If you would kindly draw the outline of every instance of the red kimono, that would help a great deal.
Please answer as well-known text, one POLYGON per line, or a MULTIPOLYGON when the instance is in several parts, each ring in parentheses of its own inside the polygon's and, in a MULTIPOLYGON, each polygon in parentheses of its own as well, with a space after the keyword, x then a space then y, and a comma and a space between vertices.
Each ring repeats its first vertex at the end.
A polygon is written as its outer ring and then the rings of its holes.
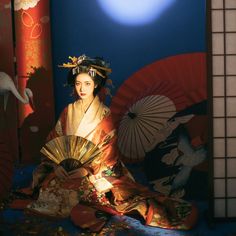
POLYGON ((93 142, 94 144, 105 143, 102 157, 99 161, 95 161, 84 167, 89 171, 88 175, 82 178, 61 180, 56 177, 53 168, 54 164, 45 158, 34 173, 33 178, 34 186, 40 186, 40 190, 38 199, 27 206, 27 209, 44 214, 59 217, 66 217, 70 216, 73 222, 81 228, 89 228, 93 231, 99 231, 104 224, 106 219, 105 215, 109 214, 114 215, 120 215, 125 214, 136 217, 142 217, 146 225, 154 226, 171 229, 190 229, 195 223, 197 219, 197 211, 194 205, 188 202, 178 199, 169 198, 156 192, 152 192, 146 187, 136 183, 131 175, 119 158, 119 152, 117 148, 117 139, 116 132, 109 109, 101 103, 96 96, 93 102, 84 115, 81 106, 81 101, 79 100, 65 108, 60 117, 54 129, 49 135, 48 140, 64 135, 74 135, 81 136, 93 142))

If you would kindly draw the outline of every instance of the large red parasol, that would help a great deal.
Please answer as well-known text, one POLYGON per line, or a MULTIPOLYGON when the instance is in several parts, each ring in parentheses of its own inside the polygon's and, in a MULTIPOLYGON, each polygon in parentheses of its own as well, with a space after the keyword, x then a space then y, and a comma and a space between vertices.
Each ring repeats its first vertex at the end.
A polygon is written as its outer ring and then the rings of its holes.
POLYGON ((159 132, 164 131, 165 125, 168 120, 178 112, 190 106, 206 99, 206 58, 205 53, 193 53, 187 54, 179 55, 163 59, 146 66, 127 79, 121 86, 112 100, 111 109, 115 122, 119 125, 118 132, 118 145, 121 152, 127 160, 138 161, 143 159, 146 151, 153 141, 153 137, 159 132))

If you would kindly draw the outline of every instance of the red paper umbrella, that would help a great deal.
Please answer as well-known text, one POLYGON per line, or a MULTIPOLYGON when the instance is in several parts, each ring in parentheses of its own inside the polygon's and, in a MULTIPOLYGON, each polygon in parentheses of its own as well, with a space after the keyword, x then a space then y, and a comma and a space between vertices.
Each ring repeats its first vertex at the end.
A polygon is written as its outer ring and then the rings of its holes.
POLYGON ((5 142, 4 141, 4 136, 2 135, 0 135, 0 199, 4 198, 9 191, 11 187, 12 183, 13 175, 13 161, 12 156, 5 142))
POLYGON ((122 154, 129 160, 139 160, 143 159, 145 155, 146 147, 149 146, 155 132, 159 132, 161 128, 167 121, 170 118, 177 112, 182 110, 194 104, 206 99, 206 76, 205 53, 194 53, 175 56, 160 60, 145 67, 135 73, 123 83, 112 100, 111 109, 114 117, 114 121, 118 123, 119 127, 118 132, 118 145, 122 154), (161 109, 158 104, 162 99, 164 100, 161 109), (145 124, 152 125, 151 131, 145 124), (141 116, 147 119, 140 119, 141 116), (148 111, 148 119, 146 113, 148 111), (161 117, 163 114, 165 118, 161 117))

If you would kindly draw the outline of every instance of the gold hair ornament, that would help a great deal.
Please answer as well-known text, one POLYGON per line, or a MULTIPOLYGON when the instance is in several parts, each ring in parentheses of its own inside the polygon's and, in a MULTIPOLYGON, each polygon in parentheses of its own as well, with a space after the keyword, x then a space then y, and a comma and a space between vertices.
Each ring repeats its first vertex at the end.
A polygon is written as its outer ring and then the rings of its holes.
MULTIPOLYGON (((93 62, 94 60, 94 63, 96 59, 91 59, 84 54, 78 57, 72 56, 74 57, 69 56, 70 61, 62 64, 63 65, 58 65, 59 67, 68 68, 72 69, 72 73, 73 75, 78 74, 83 71, 84 71, 83 68, 86 68, 86 72, 92 77, 95 77, 96 73, 97 74, 103 78, 107 78, 101 72, 96 69, 99 69, 105 71, 108 73, 110 73, 112 72, 111 68, 109 68, 105 66, 104 67, 102 66, 92 64, 87 67, 85 66, 81 66, 81 63, 85 60, 87 60, 93 62)), ((111 89, 107 87, 115 88, 114 87, 111 79, 108 79, 106 82, 105 90, 105 94, 110 96, 111 97, 112 97, 111 93, 111 89)))
MULTIPOLYGON (((84 60, 88 60, 92 61, 94 60, 88 57, 84 54, 78 57, 73 57, 69 56, 68 58, 72 61, 65 63, 61 64, 63 65, 58 65, 59 67, 68 68, 73 68, 72 71, 73 74, 79 73, 80 71, 80 65, 84 60)), ((109 73, 110 73, 113 71, 109 68, 92 64, 88 66, 88 74, 93 77, 97 74, 103 78, 105 78, 105 76, 100 73, 97 69, 103 70, 109 73)))

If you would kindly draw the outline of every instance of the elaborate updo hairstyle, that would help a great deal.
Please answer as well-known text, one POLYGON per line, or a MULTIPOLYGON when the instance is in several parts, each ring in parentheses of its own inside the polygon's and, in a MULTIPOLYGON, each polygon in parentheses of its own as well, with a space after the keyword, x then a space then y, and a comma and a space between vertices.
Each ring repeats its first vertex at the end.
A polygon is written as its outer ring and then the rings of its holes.
POLYGON ((74 86, 75 84, 76 77, 81 73, 87 73, 93 80, 96 86, 96 87, 93 92, 94 96, 98 94, 101 89, 106 83, 106 81, 108 77, 108 75, 111 71, 110 67, 109 69, 109 64, 104 61, 103 58, 99 57, 91 58, 84 55, 83 55, 78 58, 72 58, 71 57, 72 62, 74 60, 75 66, 71 68, 67 76, 67 84, 70 86, 74 86))

